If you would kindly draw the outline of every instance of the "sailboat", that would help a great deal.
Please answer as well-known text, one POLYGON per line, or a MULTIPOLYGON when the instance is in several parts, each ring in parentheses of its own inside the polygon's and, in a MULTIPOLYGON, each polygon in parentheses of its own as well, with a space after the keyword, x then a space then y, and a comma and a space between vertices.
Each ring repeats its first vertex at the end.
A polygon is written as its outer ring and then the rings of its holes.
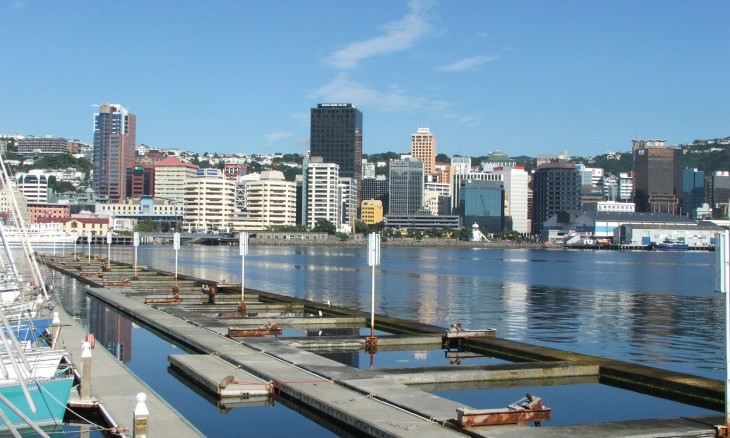
MULTIPOLYGON (((37 318, 36 314, 31 315, 48 296, 30 240, 22 238, 23 255, 29 263, 35 286, 42 296, 36 299, 35 306, 26 301, 23 292, 28 290, 28 285, 19 273, 11 253, 9 241, 5 237, 0 223, 0 234, 5 255, 4 268, 7 261, 8 274, 3 277, 2 290, 19 291, 15 299, 0 304, 0 431, 7 430, 18 436, 18 430, 30 428, 44 436, 40 427, 62 423, 74 378, 67 361, 63 360, 67 355, 64 350, 55 348, 55 339, 52 346, 40 346, 41 336, 49 325, 56 322, 51 318, 37 318)), ((0 156, 0 184, 7 195, 19 228, 23 229, 23 222, 18 205, 10 189, 11 183, 3 160, 0 156)))

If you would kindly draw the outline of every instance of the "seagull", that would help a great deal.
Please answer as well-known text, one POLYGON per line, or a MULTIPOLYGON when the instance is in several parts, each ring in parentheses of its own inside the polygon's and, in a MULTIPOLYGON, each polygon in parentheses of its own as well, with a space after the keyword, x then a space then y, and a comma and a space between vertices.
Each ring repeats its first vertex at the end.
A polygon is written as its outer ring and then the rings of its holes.
POLYGON ((326 302, 326 303, 329 307, 331 304, 329 299, 327 299, 326 302))

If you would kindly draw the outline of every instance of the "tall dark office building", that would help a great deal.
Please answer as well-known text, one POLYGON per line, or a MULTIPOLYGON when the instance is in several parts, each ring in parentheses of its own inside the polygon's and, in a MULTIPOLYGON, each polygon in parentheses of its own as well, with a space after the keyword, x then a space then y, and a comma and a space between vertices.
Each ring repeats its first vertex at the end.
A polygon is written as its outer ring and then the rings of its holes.
POLYGON ((126 169, 134 166, 136 131, 136 116, 120 105, 114 104, 102 103, 94 118, 94 146, 93 169, 93 188, 97 195, 104 195, 109 197, 109 202, 122 202, 126 194, 126 169))
POLYGON ((709 175, 705 175, 705 200, 713 210, 713 218, 722 219, 727 218, 730 210, 730 172, 724 171, 716 171, 709 175))
POLYGON ((322 103, 311 109, 310 142, 310 156, 322 157, 323 162, 339 164, 340 177, 352 178, 356 183, 356 189, 359 194, 362 177, 362 132, 363 118, 362 113, 351 104, 347 103, 322 103))
POLYGON ((682 171, 682 149, 666 147, 664 140, 633 140, 634 182, 634 200, 637 212, 667 213, 677 215, 681 214, 683 184, 682 171))
POLYGON ((555 162, 545 163, 538 166, 534 173, 533 180, 532 233, 537 235, 542 229, 544 222, 554 215, 562 211, 580 210, 581 206, 581 175, 574 164, 563 160, 555 162))
POLYGON ((687 168, 683 170, 683 210, 684 214, 695 219, 697 216, 697 209, 703 206, 705 202, 705 172, 692 168, 687 168))

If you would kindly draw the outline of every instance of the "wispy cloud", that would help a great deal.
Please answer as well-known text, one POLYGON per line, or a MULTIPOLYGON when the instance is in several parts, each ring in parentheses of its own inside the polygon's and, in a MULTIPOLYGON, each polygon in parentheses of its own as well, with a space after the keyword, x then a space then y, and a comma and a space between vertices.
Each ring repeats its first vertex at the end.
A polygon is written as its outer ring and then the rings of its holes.
POLYGON ((445 65, 441 66, 435 68, 436 71, 447 72, 459 72, 464 71, 475 70, 479 66, 488 62, 496 60, 499 56, 487 56, 479 55, 459 60, 450 64, 445 65))
POLYGON ((405 90, 397 86, 391 86, 385 91, 381 91, 371 88, 364 84, 351 80, 346 74, 342 73, 336 76, 331 82, 316 90, 309 96, 319 101, 332 102, 347 102, 383 111, 397 111, 414 109, 422 106, 424 102, 422 98, 407 95, 405 90))
POLYGON ((478 115, 474 114, 475 115, 462 116, 457 119, 457 122, 462 125, 469 127, 474 127, 479 125, 480 120, 478 115))
POLYGON ((274 132, 268 133, 264 135, 264 145, 271 145, 281 140, 292 137, 293 133, 289 132, 278 131, 274 132))
POLYGON ((381 55, 394 53, 405 50, 411 47, 422 38, 430 33, 433 27, 430 21, 428 11, 434 2, 426 0, 412 0, 409 4, 409 10, 403 19, 382 26, 382 34, 367 40, 354 42, 330 55, 325 59, 325 63, 343 70, 349 70, 355 68, 362 60, 381 55))

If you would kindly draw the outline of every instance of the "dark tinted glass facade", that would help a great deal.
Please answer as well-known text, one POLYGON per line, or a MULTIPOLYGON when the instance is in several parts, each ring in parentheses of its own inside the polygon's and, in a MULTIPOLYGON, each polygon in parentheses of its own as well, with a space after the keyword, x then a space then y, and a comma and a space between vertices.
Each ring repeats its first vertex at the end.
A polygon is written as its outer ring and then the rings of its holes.
POLYGON ((339 165, 340 176, 356 179, 358 188, 362 177, 362 113, 351 104, 331 103, 333 104, 318 104, 317 108, 311 108, 310 143, 310 156, 322 157, 325 163, 334 163, 339 165))
POLYGON ((573 163, 563 162, 541 164, 536 170, 533 179, 532 233, 536 234, 540 232, 545 221, 554 215, 562 211, 579 210, 581 206, 580 192, 581 186, 581 176, 573 163))

